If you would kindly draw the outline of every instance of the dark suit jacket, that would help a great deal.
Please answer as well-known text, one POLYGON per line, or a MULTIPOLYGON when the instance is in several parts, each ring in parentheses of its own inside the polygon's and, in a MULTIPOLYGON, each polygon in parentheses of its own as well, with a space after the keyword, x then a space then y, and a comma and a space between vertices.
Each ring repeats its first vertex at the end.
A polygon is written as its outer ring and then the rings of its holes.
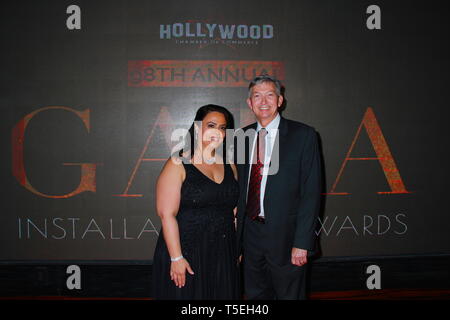
MULTIPOLYGON (((267 249, 271 260, 281 266, 291 262, 291 251, 293 247, 309 250, 310 255, 316 248, 316 238, 315 229, 320 205, 321 181, 321 168, 317 134, 313 128, 305 124, 281 117, 278 134, 272 155, 271 162, 275 161, 274 156, 277 145, 279 149, 279 165, 277 174, 268 176, 266 186, 264 200, 264 209, 268 236, 261 240, 262 245, 267 249)), ((237 235, 238 243, 238 252, 242 254, 242 246, 244 227, 247 188, 249 173, 249 163, 250 153, 254 139, 250 137, 245 145, 245 163, 240 165, 236 158, 239 176, 240 194, 238 205, 237 235)), ((241 129, 246 132, 250 129, 256 130, 256 123, 241 129)))

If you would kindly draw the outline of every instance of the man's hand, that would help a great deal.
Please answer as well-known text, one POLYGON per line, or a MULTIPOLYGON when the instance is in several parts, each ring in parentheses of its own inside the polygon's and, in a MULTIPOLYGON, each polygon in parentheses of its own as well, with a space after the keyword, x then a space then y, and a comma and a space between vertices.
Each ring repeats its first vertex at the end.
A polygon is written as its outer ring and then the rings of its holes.
POLYGON ((297 266, 302 266, 306 264, 307 262, 307 250, 296 248, 292 248, 291 257, 291 263, 297 266))

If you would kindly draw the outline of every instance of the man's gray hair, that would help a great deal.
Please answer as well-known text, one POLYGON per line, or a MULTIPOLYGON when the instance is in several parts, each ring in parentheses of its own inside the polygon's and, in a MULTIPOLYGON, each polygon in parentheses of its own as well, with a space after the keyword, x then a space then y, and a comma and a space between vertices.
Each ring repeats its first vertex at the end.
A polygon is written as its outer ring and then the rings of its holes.
POLYGON ((266 82, 270 82, 274 83, 276 89, 276 93, 279 97, 281 94, 281 88, 282 86, 280 81, 273 76, 271 76, 267 74, 261 74, 263 75, 256 76, 250 83, 248 89, 248 97, 250 98, 252 90, 252 88, 256 85, 266 82))

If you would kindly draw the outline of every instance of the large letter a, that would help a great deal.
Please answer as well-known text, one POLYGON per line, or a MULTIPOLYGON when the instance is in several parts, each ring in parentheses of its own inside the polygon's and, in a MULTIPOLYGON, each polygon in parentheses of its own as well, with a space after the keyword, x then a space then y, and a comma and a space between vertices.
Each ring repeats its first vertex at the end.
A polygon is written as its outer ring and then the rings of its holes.
POLYGON ((380 163, 385 176, 392 191, 386 192, 376 192, 379 194, 401 194, 410 193, 405 187, 399 172, 382 132, 372 108, 369 107, 366 112, 349 149, 342 165, 335 181, 329 193, 331 195, 348 195, 348 192, 335 192, 335 188, 341 177, 348 160, 378 160, 380 163), (355 158, 349 157, 352 151, 361 131, 363 124, 365 128, 376 154, 377 158, 355 158))

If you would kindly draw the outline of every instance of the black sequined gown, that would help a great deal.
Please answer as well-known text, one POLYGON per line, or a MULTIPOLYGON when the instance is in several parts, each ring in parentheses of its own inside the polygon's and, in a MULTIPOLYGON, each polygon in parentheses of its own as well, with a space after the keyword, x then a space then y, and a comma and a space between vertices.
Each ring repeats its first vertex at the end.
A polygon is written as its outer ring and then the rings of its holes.
POLYGON ((236 206, 239 194, 239 187, 229 164, 224 164, 224 180, 220 183, 216 183, 201 172, 193 164, 183 164, 186 171, 186 177, 181 189, 181 198, 179 211, 176 217, 178 223, 182 253, 190 265, 195 274, 191 275, 186 271, 186 285, 179 289, 170 278, 170 258, 161 229, 155 250, 153 264, 152 297, 156 299, 172 300, 179 299, 239 299, 239 276, 237 262, 235 230, 233 218, 233 208, 236 206))

